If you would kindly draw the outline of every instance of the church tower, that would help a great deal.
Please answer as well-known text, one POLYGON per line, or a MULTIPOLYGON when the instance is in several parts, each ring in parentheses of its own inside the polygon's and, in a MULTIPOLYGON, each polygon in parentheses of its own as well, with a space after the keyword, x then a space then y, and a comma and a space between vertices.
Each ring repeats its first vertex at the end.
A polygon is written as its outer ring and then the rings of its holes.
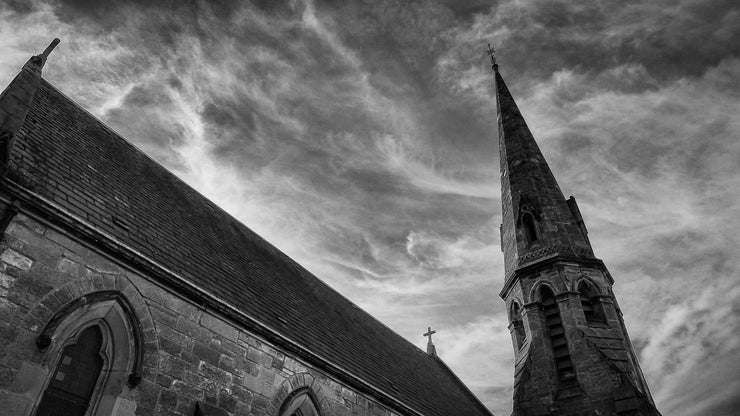
POLYGON ((505 300, 515 355, 513 415, 659 415, 642 373, 612 290, 613 280, 603 262, 594 256, 584 223, 574 198, 565 198, 500 74, 490 47, 494 73, 501 168, 502 206, 501 244, 505 260, 505 284, 499 295, 505 300))

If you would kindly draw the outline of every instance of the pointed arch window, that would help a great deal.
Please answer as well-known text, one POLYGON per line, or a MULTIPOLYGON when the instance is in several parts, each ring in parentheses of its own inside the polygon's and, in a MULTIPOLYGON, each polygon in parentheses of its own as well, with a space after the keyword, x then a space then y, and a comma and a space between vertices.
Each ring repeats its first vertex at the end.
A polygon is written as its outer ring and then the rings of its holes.
POLYGON ((604 312, 598 295, 593 285, 585 279, 579 283, 578 290, 581 304, 587 323, 606 323, 604 312))
POLYGON ((524 235, 526 239, 530 244, 538 241, 538 235, 534 217, 532 213, 527 212, 522 215, 522 223, 524 235))
POLYGON ((552 290, 548 286, 544 285, 540 289, 540 295, 545 321, 545 327, 546 334, 549 339, 552 349, 554 358, 558 381, 568 384, 575 382, 575 374, 573 364, 571 358, 558 304, 552 290))
POLYGON ((119 291, 103 291, 88 294, 71 302, 59 310, 46 325, 36 340, 37 347, 44 352, 43 360, 50 369, 48 377, 37 379, 39 395, 30 414, 36 416, 85 416, 112 415, 125 386, 135 389, 141 378, 141 368, 143 361, 143 347, 141 326, 132 307, 119 291))
POLYGON ((281 407, 280 416, 320 416, 317 405, 308 390, 309 389, 299 389, 288 397, 281 407))
POLYGON ((82 330, 77 339, 63 349, 58 363, 36 413, 37 416, 53 416, 57 415, 74 416, 84 416, 91 402, 92 396, 101 374, 105 360, 102 350, 103 346, 103 334, 99 325, 94 325, 82 330))

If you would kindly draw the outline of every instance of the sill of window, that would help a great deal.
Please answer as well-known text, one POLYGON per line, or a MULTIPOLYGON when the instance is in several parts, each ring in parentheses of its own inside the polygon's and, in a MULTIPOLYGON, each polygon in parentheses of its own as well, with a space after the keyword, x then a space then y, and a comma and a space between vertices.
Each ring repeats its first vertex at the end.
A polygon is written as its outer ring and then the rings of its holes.
POLYGON ((588 322, 588 326, 594 328, 602 328, 604 329, 609 328, 609 325, 603 322, 588 322))

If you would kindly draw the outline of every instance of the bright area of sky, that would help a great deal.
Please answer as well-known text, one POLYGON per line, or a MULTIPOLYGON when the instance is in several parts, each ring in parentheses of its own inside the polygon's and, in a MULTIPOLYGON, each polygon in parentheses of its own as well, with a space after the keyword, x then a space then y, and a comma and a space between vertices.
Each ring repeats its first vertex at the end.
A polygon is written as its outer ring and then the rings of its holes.
POLYGON ((497 229, 501 218, 495 106, 486 44, 495 44, 502 73, 566 196, 576 195, 596 253, 610 268, 624 317, 658 407, 665 416, 734 415, 740 404, 740 278, 740 8, 735 0, 566 1, 266 1, 41 1, 0 0, 0 85, 6 86, 29 56, 40 52, 55 35, 63 40, 46 64, 45 77, 142 149, 356 303, 421 348, 425 348, 424 331, 433 325, 438 353, 491 410, 502 416, 511 412, 513 353, 500 291, 504 274, 497 229))

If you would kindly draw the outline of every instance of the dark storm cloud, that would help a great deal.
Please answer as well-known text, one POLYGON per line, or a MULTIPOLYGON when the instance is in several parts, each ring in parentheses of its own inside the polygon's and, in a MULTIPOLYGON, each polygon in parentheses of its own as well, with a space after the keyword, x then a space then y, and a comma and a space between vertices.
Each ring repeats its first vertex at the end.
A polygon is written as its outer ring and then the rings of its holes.
POLYGON ((664 83, 686 76, 699 76, 707 69, 717 66, 726 56, 739 56, 740 47, 736 41, 740 36, 740 7, 734 1, 665 1, 652 2, 631 2, 544 1, 522 2, 504 1, 496 5, 486 14, 477 15, 475 23, 460 36, 459 27, 449 31, 446 36, 458 37, 461 42, 449 55, 456 57, 453 66, 457 72, 464 70, 471 57, 481 55, 481 43, 494 42, 504 70, 524 73, 528 83, 547 78, 556 71, 570 69, 595 77, 603 76, 602 72, 621 65, 639 64, 643 69, 637 78, 625 83, 608 82, 600 87, 618 91, 635 92, 641 84, 643 88, 654 88, 654 82, 664 83))

